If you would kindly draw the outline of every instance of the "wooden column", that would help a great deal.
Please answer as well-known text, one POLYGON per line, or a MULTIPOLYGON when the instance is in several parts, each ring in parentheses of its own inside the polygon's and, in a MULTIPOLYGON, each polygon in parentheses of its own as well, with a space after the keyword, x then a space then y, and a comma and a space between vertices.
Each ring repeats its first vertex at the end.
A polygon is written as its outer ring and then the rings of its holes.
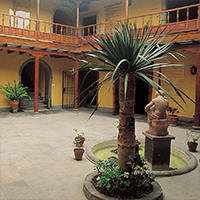
POLYGON ((125 14, 126 22, 128 22, 128 10, 129 0, 126 0, 125 10, 125 14))
POLYGON ((199 127, 200 127, 200 52, 197 52, 197 64, 196 68, 197 66, 196 82, 196 96, 195 103, 196 101, 195 110, 195 115, 194 126, 199 127))
MULTIPOLYGON (((74 98, 77 98, 78 94, 78 88, 79 90, 78 84, 79 86, 78 82, 79 76, 79 71, 76 71, 75 76, 75 85, 74 98)), ((75 62, 75 70, 79 68, 79 63, 77 59, 75 62)), ((78 102, 79 104, 78 100, 78 98, 74 103, 74 108, 77 108, 78 106, 78 102)))
POLYGON ((35 97, 34 102, 34 112, 36 112, 37 114, 38 110, 38 100, 39 86, 39 57, 38 54, 35 58, 35 89, 34 93, 35 97))
POLYGON ((37 36, 36 37, 37 41, 39 38, 39 10, 40 0, 37 0, 37 19, 36 32, 37 36))
POLYGON ((79 35, 79 28, 78 30, 79 26, 79 21, 80 11, 79 6, 79 2, 77 2, 77 14, 76 27, 77 28, 76 35, 77 39, 79 35))

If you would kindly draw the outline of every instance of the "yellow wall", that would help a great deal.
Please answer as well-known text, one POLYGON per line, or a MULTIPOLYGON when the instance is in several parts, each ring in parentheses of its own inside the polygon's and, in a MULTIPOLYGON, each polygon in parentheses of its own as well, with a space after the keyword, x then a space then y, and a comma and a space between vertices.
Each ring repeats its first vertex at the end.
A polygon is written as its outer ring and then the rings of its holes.
MULTIPOLYGON (((97 13, 97 23, 101 23, 107 21, 120 19, 125 17, 125 1, 117 0, 101 0, 99 1, 95 1, 90 3, 87 11, 80 12, 80 26, 82 26, 84 16, 85 17, 91 16, 97 13), (117 11, 112 14, 113 9, 117 11), (119 5, 119 8, 116 8, 116 5, 119 5)), ((9 13, 9 7, 16 12, 20 10, 30 12, 30 18, 36 19, 36 13, 37 7, 36 9, 37 1, 35 0, 28 1, 26 2, 22 1, 6 0, 1 0, 0 5, 0 12, 9 13)), ((161 0, 156 0, 152 1, 146 0, 133 0, 131 6, 129 6, 129 17, 151 13, 161 11, 161 0)), ((41 0, 40 3, 40 8, 39 19, 49 22, 52 22, 52 15, 57 6, 64 5, 69 6, 76 14, 76 5, 67 1, 55 0, 57 1, 41 0)), ((158 15, 152 16, 153 24, 158 24, 158 15)), ((49 32, 51 31, 51 24, 47 23, 46 26, 46 31, 49 32)), ((40 30, 43 31, 45 25, 42 21, 40 24, 40 30)), ((5 24, 9 25, 9 17, 5 17, 5 24)), ((142 19, 138 19, 137 24, 138 26, 142 24, 142 19)), ((35 27, 35 21, 32 21, 31 24, 32 29, 36 28, 35 27)), ((150 20, 150 17, 145 17, 144 22, 145 23, 150 20)), ((129 21, 134 22, 134 19, 129 21)), ((105 28, 101 27, 102 31, 105 28)), ((108 28, 110 26, 105 26, 108 28)))
MULTIPOLYGON (((105 93, 106 90, 109 86, 111 82, 109 81, 103 85, 98 95, 98 100, 100 103, 99 107, 100 105, 100 107, 113 108, 113 87, 112 87, 105 93)), ((99 79, 102 80, 103 80, 103 79, 105 75, 105 73, 101 73, 103 72, 99 73, 99 79)))
MULTIPOLYGON (((8 83, 9 81, 12 87, 14 85, 12 80, 16 80, 16 82, 19 82, 19 70, 21 66, 26 60, 26 59, 31 58, 28 54, 24 54, 20 56, 18 52, 13 52, 15 53, 8 54, 7 51, 1 51, 0 54, 0 85, 3 85, 8 83)), ((1 88, 0 93, 0 108, 10 107, 10 100, 4 96, 3 91, 1 88)))
MULTIPOLYGON (((172 82, 174 84, 178 87, 184 92, 192 99, 195 101, 196 79, 196 75, 191 75, 190 72, 190 68, 192 65, 196 65, 196 55, 197 54, 186 51, 177 51, 182 54, 187 58, 184 58, 176 54, 177 58, 179 59, 181 64, 189 65, 191 66, 177 67, 173 67, 161 68, 161 73, 162 73, 168 77, 172 82)), ((171 88, 170 86, 163 82, 161 82, 161 86, 165 89, 181 104, 184 109, 183 111, 179 106, 179 111, 180 111, 179 116, 193 117, 194 116, 195 108, 195 104, 188 100, 186 100, 187 105, 185 105, 177 95, 171 88)), ((174 102, 168 97, 169 105, 171 107, 173 107, 178 108, 178 105, 174 102)), ((175 63, 179 63, 173 58, 171 58, 167 59, 171 62, 175 63)), ((154 98, 154 92, 152 98, 154 98)))
MULTIPOLYGON (((6 82, 6 85, 9 81, 12 85, 14 78, 18 83, 19 79, 19 70, 23 63, 29 59, 33 58, 33 57, 26 54, 21 55, 17 52, 9 54, 5 51, 1 51, 0 54, 0 85, 4 85, 6 82)), ((51 69, 53 78, 52 81, 52 85, 56 85, 52 87, 52 105, 54 106, 58 105, 62 105, 62 75, 63 71, 65 71, 69 72, 74 66, 74 62, 72 59, 64 58, 51 58, 46 56, 41 59, 45 61, 49 64, 49 65, 51 69)), ((3 90, 0 90, 0 108, 6 108, 10 107, 10 100, 3 95, 3 90)), ((44 76, 44 70, 40 69, 41 74, 40 75, 40 85, 39 92, 41 92, 43 97, 45 92, 44 85, 44 76)))

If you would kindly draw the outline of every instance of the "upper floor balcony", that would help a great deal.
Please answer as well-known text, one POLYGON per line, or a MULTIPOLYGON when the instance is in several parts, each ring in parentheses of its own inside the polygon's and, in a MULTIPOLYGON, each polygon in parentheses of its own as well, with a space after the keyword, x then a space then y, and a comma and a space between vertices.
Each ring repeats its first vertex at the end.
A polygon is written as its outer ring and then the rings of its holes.
POLYGON ((0 35, 2 38, 0 42, 4 42, 3 38, 12 38, 8 41, 10 41, 15 38, 22 40, 26 40, 27 44, 30 42, 39 42, 44 43, 52 47, 52 44, 62 45, 62 49, 73 49, 77 51, 80 50, 85 50, 87 47, 85 42, 82 38, 92 39, 91 35, 99 34, 110 31, 114 27, 118 27, 120 22, 131 22, 136 24, 138 28, 143 28, 147 22, 156 29, 161 24, 161 29, 167 25, 168 25, 167 31, 172 30, 172 34, 177 33, 185 33, 185 37, 180 37, 176 40, 187 40, 198 39, 199 36, 194 35, 200 32, 200 3, 196 4, 167 10, 136 16, 123 18, 118 20, 107 21, 102 23, 97 23, 85 26, 76 27, 53 22, 36 19, 0 12, 0 35))

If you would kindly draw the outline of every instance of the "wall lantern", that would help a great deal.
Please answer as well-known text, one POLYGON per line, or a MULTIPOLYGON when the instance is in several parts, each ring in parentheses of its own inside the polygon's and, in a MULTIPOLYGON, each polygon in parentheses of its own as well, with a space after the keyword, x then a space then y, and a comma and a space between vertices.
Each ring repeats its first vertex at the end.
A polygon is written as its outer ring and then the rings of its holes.
POLYGON ((194 64, 190 69, 190 73, 193 75, 195 75, 197 70, 197 69, 194 64))

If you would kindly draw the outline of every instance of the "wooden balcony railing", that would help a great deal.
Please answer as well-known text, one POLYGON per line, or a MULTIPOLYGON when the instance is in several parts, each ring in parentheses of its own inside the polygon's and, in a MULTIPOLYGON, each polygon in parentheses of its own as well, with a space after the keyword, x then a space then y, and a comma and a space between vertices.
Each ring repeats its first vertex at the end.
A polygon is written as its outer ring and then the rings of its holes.
POLYGON ((143 28, 148 21, 155 29, 160 25, 164 27, 164 26, 168 25, 168 30, 171 29, 175 33, 187 31, 195 31, 200 29, 200 3, 193 5, 172 9, 158 12, 154 13, 131 17, 127 19, 122 19, 80 27, 78 28, 71 26, 40 20, 39 19, 38 23, 36 19, 27 18, 3 13, 0 12, 0 34, 5 35, 10 35, 27 39, 32 39, 65 43, 70 44, 83 44, 85 43, 82 37, 89 39, 91 38, 90 35, 101 34, 108 31, 112 30, 114 26, 118 26, 119 22, 123 22, 128 21, 136 24, 138 28, 143 28))
POLYGON ((77 40, 76 36, 77 28, 75 27, 61 24, 39 20, 39 22, 38 23, 36 19, 27 18, 19 16, 2 13, 0 11, 0 34, 16 36, 16 37, 20 37, 28 39, 47 40, 45 41, 61 42, 71 44, 77 44, 77 40))

